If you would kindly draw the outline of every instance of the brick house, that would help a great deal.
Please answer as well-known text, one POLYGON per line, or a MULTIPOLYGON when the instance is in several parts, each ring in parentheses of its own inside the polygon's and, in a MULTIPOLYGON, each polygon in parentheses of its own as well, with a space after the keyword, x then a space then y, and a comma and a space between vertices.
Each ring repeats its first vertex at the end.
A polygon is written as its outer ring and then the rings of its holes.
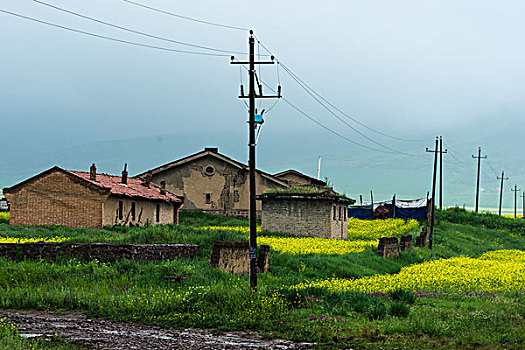
POLYGON ((347 211, 348 205, 355 203, 355 200, 342 196, 337 196, 327 192, 323 193, 266 193, 256 197, 262 202, 262 216, 261 225, 263 231, 286 233, 302 236, 307 236, 338 239, 347 239, 347 211))
POLYGON ((273 176, 285 182, 291 186, 305 186, 318 188, 322 188, 327 186, 327 182, 319 180, 315 178, 308 176, 293 169, 290 169, 285 171, 275 174, 273 176))
POLYGON ((129 178, 125 168, 121 176, 117 176, 105 174, 97 174, 94 163, 88 172, 67 170, 56 166, 34 176, 9 188, 4 188, 3 193, 11 204, 10 225, 59 225, 71 227, 102 227, 106 225, 125 225, 136 226, 174 223, 178 223, 178 211, 183 202, 183 199, 152 183, 151 179, 129 178))
MULTIPOLYGON (((219 153, 217 148, 206 148, 202 151, 150 170, 153 182, 158 183, 165 182, 167 190, 184 197, 183 210, 198 210, 216 214, 247 217, 249 212, 249 170, 248 166, 219 153)), ((285 188, 289 187, 288 183, 262 171, 256 170, 256 190, 258 194, 268 190, 285 188)), ((257 202, 257 210, 260 216, 261 204, 257 202)), ((137 175, 143 179, 148 172, 137 175)))

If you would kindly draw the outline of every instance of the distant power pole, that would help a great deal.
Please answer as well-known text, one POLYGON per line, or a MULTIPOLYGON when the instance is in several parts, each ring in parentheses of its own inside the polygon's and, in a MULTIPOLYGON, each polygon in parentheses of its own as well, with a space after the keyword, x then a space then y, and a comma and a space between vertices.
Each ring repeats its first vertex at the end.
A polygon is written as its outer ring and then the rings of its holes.
POLYGON ((479 195, 480 175, 480 169, 481 159, 486 159, 487 157, 487 155, 483 156, 481 156, 481 147, 479 147, 478 150, 478 156, 476 156, 472 155, 473 158, 477 158, 478 159, 477 176, 476 198, 475 205, 475 213, 478 213, 479 195))
POLYGON ((516 184, 513 190, 512 188, 511 191, 515 192, 514 210, 514 218, 517 218, 517 192, 522 190, 520 189, 518 189, 516 184))
POLYGON ((321 156, 319 156, 318 161, 317 175, 317 179, 320 180, 321 164, 321 156))
POLYGON ((500 192, 499 209, 499 215, 501 216, 502 203, 503 187, 503 182, 504 180, 508 180, 508 176, 506 179, 504 176, 504 171, 502 171, 502 175, 501 178, 497 177, 497 179, 501 179, 500 192))
MULTIPOLYGON (((256 124, 255 118, 256 112, 256 99, 267 98, 281 98, 281 88, 279 85, 277 96, 263 96, 262 89, 262 85, 258 83, 258 90, 259 94, 256 93, 255 85, 256 75, 255 64, 274 64, 274 57, 271 55, 271 61, 255 62, 255 41, 252 30, 250 30, 249 45, 249 62, 234 62, 235 58, 233 55, 231 58, 231 64, 236 64, 249 65, 249 91, 248 96, 244 95, 244 89, 241 84, 241 93, 239 98, 248 98, 249 100, 249 194, 249 227, 249 259, 250 263, 249 272, 250 288, 253 292, 257 290, 257 272, 256 267, 257 249, 256 228, 257 230, 256 199, 256 183, 255 172, 256 167, 255 160, 256 154, 255 150, 256 142, 255 136, 256 124)), ((257 122, 262 123, 262 120, 257 122)))
POLYGON ((522 216, 524 220, 525 218, 525 191, 522 191, 522 194, 519 196, 523 199, 522 208, 522 213, 523 211, 522 216))
POLYGON ((432 202, 431 211, 431 217, 429 237, 429 249, 432 249, 433 243, 433 236, 435 216, 435 201, 436 183, 437 161, 438 151, 439 153, 438 146, 439 141, 437 136, 436 139, 435 144, 435 148, 434 150, 430 150, 426 147, 426 152, 433 152, 434 154, 433 178, 432 192, 432 196, 431 198, 432 202))
POLYGON ((443 151, 442 148, 442 136, 440 136, 439 139, 439 143, 440 143, 439 147, 440 159, 440 185, 439 204, 439 209, 442 210, 443 187, 443 166, 442 155, 443 153, 447 153, 447 150, 443 151))

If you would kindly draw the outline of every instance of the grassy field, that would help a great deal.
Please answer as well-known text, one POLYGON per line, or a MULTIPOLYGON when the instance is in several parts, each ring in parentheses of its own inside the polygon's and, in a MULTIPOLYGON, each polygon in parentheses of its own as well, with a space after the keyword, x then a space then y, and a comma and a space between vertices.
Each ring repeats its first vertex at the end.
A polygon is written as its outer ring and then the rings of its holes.
MULTIPOLYGON (((321 287, 293 287, 318 280, 335 279, 357 281, 379 275, 390 278, 429 261, 459 257, 479 258, 489 250, 524 250, 523 230, 509 219, 509 223, 469 217, 467 213, 455 210, 439 212, 439 225, 435 231, 434 250, 419 248, 401 254, 399 259, 389 260, 378 257, 372 248, 352 253, 333 253, 299 254, 286 252, 272 247, 270 258, 271 273, 260 274, 258 293, 249 293, 247 276, 233 276, 208 266, 211 246, 214 240, 246 241, 247 220, 226 218, 199 213, 182 213, 180 225, 166 225, 138 228, 115 227, 102 229, 74 229, 59 227, 12 227, 0 222, 0 237, 47 238, 61 237, 78 242, 188 243, 201 244, 196 260, 179 260, 156 263, 125 261, 110 263, 94 261, 85 264, 70 258, 54 262, 0 260, 0 309, 79 310, 89 315, 121 321, 150 323, 168 327, 175 326, 213 328, 219 330, 255 330, 272 337, 283 337, 295 340, 317 342, 321 348, 421 348, 464 349, 523 348, 525 344, 525 285, 512 292, 501 288, 487 291, 486 276, 472 282, 466 291, 440 285, 380 291, 371 290, 368 294, 349 291, 336 291, 321 287), (182 282, 171 282, 164 276, 186 276, 182 282), (460 223, 462 215, 469 225, 460 223)), ((510 256, 517 256, 514 268, 525 273, 519 252, 510 252, 510 256)), ((359 238, 374 240, 373 228, 368 227, 359 238)), ((264 233, 265 237, 286 240, 288 236, 264 233)), ((0 332, 2 341, 17 337, 0 332)), ((410 226, 411 234, 416 234, 418 229, 410 226)))

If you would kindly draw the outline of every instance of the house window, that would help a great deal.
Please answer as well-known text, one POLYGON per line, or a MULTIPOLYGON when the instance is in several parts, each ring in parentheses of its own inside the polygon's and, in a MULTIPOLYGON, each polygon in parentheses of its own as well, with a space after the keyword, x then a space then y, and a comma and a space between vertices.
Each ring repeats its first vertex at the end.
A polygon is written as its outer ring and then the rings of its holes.
POLYGON ((157 223, 160 222, 160 204, 157 204, 156 207, 156 221, 157 223))
POLYGON ((207 165, 204 171, 205 175, 210 176, 214 175, 215 170, 213 166, 209 165, 208 167, 207 165))
POLYGON ((131 205, 131 220, 134 221, 135 221, 135 206, 136 206, 135 202, 132 202, 131 205))
POLYGON ((123 201, 119 201, 118 212, 118 216, 119 220, 122 220, 123 218, 123 201))
POLYGON ((336 220, 336 209, 337 209, 334 205, 333 210, 333 220, 336 220))
POLYGON ((347 209, 348 209, 347 207, 343 207, 343 218, 345 222, 347 219, 347 209))
POLYGON ((339 207, 339 215, 338 220, 341 220, 342 214, 342 207, 339 207))
POLYGON ((210 193, 206 193, 205 196, 206 204, 210 204, 211 202, 211 195, 210 193))

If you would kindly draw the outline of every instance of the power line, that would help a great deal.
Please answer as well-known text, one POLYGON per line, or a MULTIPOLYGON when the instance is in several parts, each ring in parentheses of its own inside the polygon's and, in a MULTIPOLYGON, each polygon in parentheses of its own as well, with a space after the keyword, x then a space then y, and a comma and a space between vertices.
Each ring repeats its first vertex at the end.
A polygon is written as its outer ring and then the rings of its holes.
POLYGON ((398 151, 382 144, 376 141, 365 134, 361 132, 351 125, 345 121, 335 113, 329 108, 313 94, 310 90, 305 87, 301 81, 292 74, 290 74, 288 68, 282 65, 284 70, 289 73, 290 75, 308 94, 322 106, 331 114, 340 121, 347 126, 353 130, 357 133, 371 142, 377 145, 393 152, 411 156, 416 156, 416 155, 398 151))
POLYGON ((212 22, 206 21, 191 17, 180 15, 175 13, 152 7, 136 2, 128 0, 122 0, 124 1, 131 4, 144 8, 171 16, 200 23, 214 26, 237 30, 247 31, 250 29, 245 28, 228 25, 212 22))
POLYGON ((35 22, 58 28, 69 31, 98 38, 122 43, 130 45, 153 49, 164 51, 167 51, 179 53, 200 55, 209 56, 227 57, 231 55, 226 54, 212 53, 181 50, 164 47, 140 43, 130 41, 107 36, 97 34, 64 26, 30 17, 12 12, 0 8, 0 12, 35 22))
MULTIPOLYGON (((337 132, 326 126, 298 107, 293 103, 284 97, 280 98, 298 112, 316 124, 335 135, 351 143, 364 148, 384 153, 393 153, 395 152, 387 151, 371 147, 352 140, 337 132)), ((263 81, 260 82, 273 92, 276 93, 276 91, 263 81)))
POLYGON ((212 51, 221 52, 232 54, 233 53, 243 55, 247 54, 244 52, 225 50, 211 47, 188 43, 159 36, 154 35, 146 33, 141 31, 135 30, 111 23, 91 17, 57 6, 41 1, 37 0, 33 0, 33 2, 55 9, 59 11, 67 13, 75 16, 102 24, 108 26, 129 32, 140 35, 155 39, 177 44, 192 47, 208 50, 212 51))
MULTIPOLYGON (((367 129, 371 131, 386 137, 401 141, 413 142, 418 140, 412 140, 400 138, 387 134, 372 128, 361 122, 350 115, 346 113, 340 109, 318 93, 301 79, 289 68, 280 60, 276 58, 277 61, 289 75, 297 81, 301 82, 304 86, 300 86, 306 90, 310 90, 314 94, 320 99, 340 113, 349 119, 357 123, 367 129)), ((265 45, 261 43, 257 36, 256 38, 260 44, 269 54, 273 55, 272 53, 265 45)))

